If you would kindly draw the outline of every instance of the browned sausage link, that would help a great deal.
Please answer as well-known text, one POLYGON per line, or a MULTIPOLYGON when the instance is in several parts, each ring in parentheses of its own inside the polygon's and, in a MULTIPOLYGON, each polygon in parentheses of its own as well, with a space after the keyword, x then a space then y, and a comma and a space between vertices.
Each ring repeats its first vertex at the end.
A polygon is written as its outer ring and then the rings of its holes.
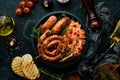
POLYGON ((40 54, 43 59, 49 61, 49 62, 53 62, 57 61, 61 58, 62 54, 61 53, 53 57, 45 55, 46 54, 42 53, 40 54))
POLYGON ((46 49, 44 50, 44 54, 48 56, 53 57, 59 54, 59 51, 58 53, 56 49, 52 51, 50 51, 46 49))
POLYGON ((55 41, 50 42, 50 44, 48 44, 46 48, 44 53, 49 56, 55 56, 62 52, 63 47, 63 43, 62 42, 58 40, 53 40, 55 41), (56 46, 56 49, 52 50, 55 46, 56 46))
POLYGON ((60 59, 65 51, 66 50, 62 50, 67 47, 66 46, 64 43, 64 40, 62 36, 54 35, 48 37, 43 41, 44 42, 40 44, 39 43, 37 47, 39 55, 44 59, 50 62, 54 62, 60 59), (50 52, 51 51, 47 50, 49 48, 55 45, 56 44, 58 43, 57 48, 54 50, 50 52))
POLYGON ((39 54, 40 56, 42 51, 43 52, 44 52, 42 48, 42 46, 39 42, 37 46, 37 50, 39 54))
POLYGON ((47 37, 51 35, 51 31, 49 30, 45 31, 40 37, 39 40, 42 41, 47 37))
POLYGON ((70 18, 69 17, 66 17, 62 18, 56 23, 52 29, 52 34, 59 34, 62 28, 68 25, 69 25, 70 21, 70 18))
POLYGON ((55 24, 57 21, 57 17, 53 15, 51 15, 47 20, 41 27, 42 33, 43 33, 48 30, 52 28, 55 24))
POLYGON ((47 48, 50 48, 57 45, 57 46, 61 44, 65 44, 63 43, 59 40, 54 40, 50 42, 47 46, 47 48))
POLYGON ((64 38, 61 36, 57 35, 54 35, 47 37, 44 42, 43 44, 47 44, 53 40, 59 40, 63 42, 64 42, 64 38))
POLYGON ((62 36, 57 35, 53 35, 45 39, 45 42, 44 40, 43 44, 47 44, 46 45, 50 43, 48 42, 51 42, 53 40, 60 40, 64 45, 63 44, 64 48, 62 51, 63 54, 65 51, 68 47, 67 48, 68 43, 66 42, 62 36))

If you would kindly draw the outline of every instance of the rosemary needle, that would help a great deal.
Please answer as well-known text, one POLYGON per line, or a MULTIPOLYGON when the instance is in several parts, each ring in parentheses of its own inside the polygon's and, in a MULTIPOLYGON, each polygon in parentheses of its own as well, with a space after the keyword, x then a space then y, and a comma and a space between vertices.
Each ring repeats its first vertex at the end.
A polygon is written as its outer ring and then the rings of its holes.
POLYGON ((44 74, 50 77, 51 77, 52 80, 63 80, 61 78, 62 76, 54 74, 51 74, 49 73, 45 70, 41 68, 39 68, 39 71, 44 74))

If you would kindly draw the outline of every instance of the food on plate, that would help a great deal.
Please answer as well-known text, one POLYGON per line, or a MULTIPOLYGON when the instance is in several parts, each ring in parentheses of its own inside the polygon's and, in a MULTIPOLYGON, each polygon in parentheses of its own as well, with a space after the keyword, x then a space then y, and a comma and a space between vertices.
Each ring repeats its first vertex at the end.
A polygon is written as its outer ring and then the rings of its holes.
POLYGON ((70 24, 69 25, 69 29, 63 36, 63 37, 68 44, 68 48, 71 49, 71 47, 74 47, 73 54, 73 56, 79 56, 79 55, 81 52, 85 44, 85 38, 86 38, 84 29, 81 29, 81 24, 78 24, 80 23, 73 21, 75 20, 71 20, 70 24))
POLYGON ((95 71, 93 75, 93 80, 120 80, 119 67, 120 69, 120 63, 116 64, 108 63, 104 63, 100 65, 95 71))
POLYGON ((55 24, 57 21, 57 17, 53 15, 51 15, 47 20, 41 27, 42 32, 44 32, 51 29, 55 24))
POLYGON ((11 67, 14 72, 18 75, 22 77, 26 77, 25 76, 21 68, 22 62, 23 61, 21 57, 17 56, 12 60, 12 62, 11 67))
POLYGON ((70 18, 68 17, 64 17, 62 18, 53 26, 52 31, 51 29, 52 34, 59 34, 62 28, 67 26, 69 24, 70 20, 70 18))
POLYGON ((29 54, 24 54, 26 55, 21 56, 23 57, 17 56, 12 60, 11 67, 14 72, 18 75, 27 79, 34 80, 39 78, 40 77, 40 73, 36 65, 33 60, 32 56, 29 54))
POLYGON ((52 62, 59 60, 63 55, 65 53, 66 45, 66 44, 62 36, 57 35, 53 35, 48 37, 43 41, 38 41, 40 42, 44 42, 41 44, 42 43, 38 43, 37 49, 38 47, 38 52, 40 53, 41 57, 42 57, 46 60, 52 62))
POLYGON ((46 37, 47 37, 51 35, 51 31, 49 30, 48 30, 42 34, 39 39, 40 44, 46 37))
POLYGON ((72 18, 66 15, 67 16, 63 16, 60 18, 61 17, 54 15, 52 15, 50 16, 40 24, 39 29, 40 29, 40 33, 39 33, 41 36, 40 35, 38 41, 37 46, 37 50, 40 56, 45 60, 51 62, 64 62, 64 61, 72 59, 77 57, 81 54, 86 42, 86 34, 84 29, 82 28, 80 23, 72 18), (51 17, 54 16, 54 20, 50 19, 50 17, 51 17), (50 23, 53 22, 52 24, 50 23))

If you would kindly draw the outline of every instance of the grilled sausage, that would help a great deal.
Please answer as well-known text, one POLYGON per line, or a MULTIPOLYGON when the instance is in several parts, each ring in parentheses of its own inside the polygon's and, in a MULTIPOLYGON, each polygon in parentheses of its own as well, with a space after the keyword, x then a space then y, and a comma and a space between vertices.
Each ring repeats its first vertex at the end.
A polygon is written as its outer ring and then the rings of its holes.
POLYGON ((59 40, 53 40, 55 41, 51 41, 45 48, 44 46, 45 50, 45 54, 49 56, 54 56, 60 54, 58 53, 62 53, 61 52, 64 47, 64 44, 59 40))
POLYGON ((38 47, 37 45, 38 52, 42 58, 50 62, 53 62, 59 60, 65 52, 66 47, 65 42, 62 36, 57 35, 53 35, 48 37, 41 43, 38 43, 38 47))
POLYGON ((51 62, 54 62, 60 59, 62 55, 61 53, 57 55, 52 57, 50 56, 48 56, 43 53, 39 54, 42 56, 44 60, 51 62))
POLYGON ((47 20, 41 27, 41 29, 42 33, 43 33, 48 30, 49 30, 54 26, 57 21, 57 17, 53 15, 51 15, 47 20))
POLYGON ((64 40, 62 36, 57 35, 53 35, 48 37, 47 37, 44 42, 46 44, 47 44, 52 41, 55 40, 59 40, 63 42, 64 42, 64 40))
POLYGON ((56 23, 52 29, 52 34, 59 34, 62 28, 68 25, 69 25, 70 21, 70 18, 69 17, 66 17, 62 18, 56 23))
POLYGON ((51 32, 52 31, 48 30, 46 31, 40 36, 39 41, 42 41, 46 38, 51 35, 51 32))

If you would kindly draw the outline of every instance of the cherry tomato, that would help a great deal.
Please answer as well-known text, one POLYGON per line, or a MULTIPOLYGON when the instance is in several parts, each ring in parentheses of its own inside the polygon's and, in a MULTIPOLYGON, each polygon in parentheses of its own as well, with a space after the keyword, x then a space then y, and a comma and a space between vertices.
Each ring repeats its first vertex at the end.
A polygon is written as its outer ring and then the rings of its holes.
POLYGON ((19 4, 20 7, 22 8, 26 7, 26 1, 21 1, 19 4))
POLYGON ((23 13, 27 14, 31 12, 29 11, 31 11, 29 7, 25 7, 23 10, 23 13))
POLYGON ((31 1, 29 1, 26 3, 27 7, 31 8, 34 7, 34 3, 31 1))
POLYGON ((15 12, 17 16, 18 15, 22 15, 22 9, 21 8, 17 8, 15 12))

